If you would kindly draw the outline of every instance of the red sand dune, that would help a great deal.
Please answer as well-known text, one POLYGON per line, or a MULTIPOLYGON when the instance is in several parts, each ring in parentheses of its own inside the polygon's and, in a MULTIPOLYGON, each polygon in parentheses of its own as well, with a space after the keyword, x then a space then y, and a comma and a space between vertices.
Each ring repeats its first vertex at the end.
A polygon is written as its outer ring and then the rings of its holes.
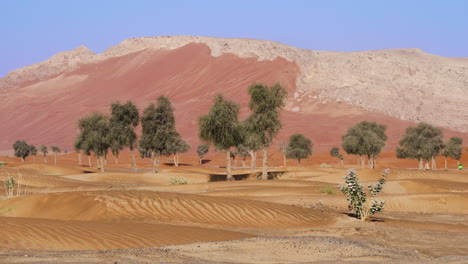
MULTIPOLYGON (((264 82, 270 85, 279 81, 289 92, 288 110, 300 105, 301 112, 283 111, 282 117, 284 126, 277 140, 285 140, 293 133, 303 133, 314 141, 316 150, 327 150, 333 145, 339 144, 342 135, 349 126, 363 120, 378 121, 388 125, 389 147, 395 146, 405 128, 413 123, 396 119, 383 114, 366 111, 350 105, 337 103, 323 103, 309 98, 298 102, 293 99, 293 95, 296 90, 296 79, 300 70, 296 64, 281 58, 270 61, 258 61, 254 58, 240 58, 231 54, 226 54, 219 57, 211 57, 209 48, 205 45, 192 43, 174 50, 145 50, 120 57, 116 57, 97 63, 85 65, 75 71, 58 75, 50 79, 5 90, 0 100, 1 109, 0 117, 2 141, 0 141, 0 150, 10 150, 14 141, 20 139, 25 140, 32 144, 57 144, 68 151, 72 150, 72 143, 77 133, 76 122, 79 118, 93 111, 108 111, 110 102, 133 100, 141 110, 161 95, 168 96, 175 106, 177 126, 183 136, 192 146, 192 153, 199 142, 197 135, 197 118, 207 112, 212 103, 213 96, 218 93, 223 93, 229 99, 239 102, 242 107, 241 118, 246 118, 248 100, 247 87, 255 82, 264 82)), ((449 131, 448 135, 458 134, 449 131)), ((458 133, 467 139, 467 135, 458 133)))

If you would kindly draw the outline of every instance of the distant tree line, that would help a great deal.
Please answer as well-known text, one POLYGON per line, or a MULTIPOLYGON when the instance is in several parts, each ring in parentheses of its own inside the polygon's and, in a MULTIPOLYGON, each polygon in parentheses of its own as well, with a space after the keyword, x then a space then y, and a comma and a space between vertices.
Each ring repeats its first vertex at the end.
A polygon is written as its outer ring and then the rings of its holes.
MULTIPOLYGON (((110 104, 110 116, 96 111, 78 120, 79 133, 74 142, 74 148, 78 153, 79 163, 82 164, 81 154, 88 156, 88 164, 92 167, 91 154, 96 157, 98 167, 104 173, 108 152, 112 153, 117 164, 120 152, 126 148, 130 149, 132 160, 132 167, 136 170, 135 149, 139 151, 141 158, 150 158, 152 171, 156 174, 159 170, 162 156, 173 156, 174 165, 179 166, 179 154, 186 152, 191 148, 182 138, 175 125, 174 108, 168 97, 160 96, 155 102, 148 105, 140 116, 139 110, 133 102, 128 101, 124 104, 117 102, 110 104), (141 123, 142 131, 139 140, 134 129, 141 123)), ((196 149, 200 164, 212 145, 216 151, 225 152, 227 180, 233 180, 231 159, 236 167, 239 159, 242 163, 242 167, 246 168, 246 160, 249 156, 251 160, 250 168, 252 173, 256 166, 257 153, 262 152, 262 168, 261 179, 268 179, 268 150, 281 128, 280 111, 285 104, 287 92, 279 83, 272 86, 256 83, 248 87, 250 115, 244 120, 239 120, 239 104, 228 100, 221 94, 214 96, 212 108, 198 119, 199 137, 203 142, 196 149)), ((443 143, 443 130, 426 123, 420 123, 413 127, 408 127, 396 150, 396 158, 414 159, 418 160, 420 169, 436 168, 435 158, 440 155, 445 156, 445 168, 447 168, 447 159, 451 158, 460 161, 463 141, 460 137, 453 137, 443 143)), ((349 155, 356 155, 359 167, 364 168, 367 163, 370 169, 376 168, 376 161, 385 146, 387 138, 386 125, 364 121, 350 127, 342 137, 342 149, 349 155)), ((295 159, 299 165, 312 154, 313 142, 302 134, 292 134, 287 142, 280 143, 280 150, 284 159, 283 166, 286 166, 286 158, 295 159)), ((47 163, 48 146, 41 145, 37 148, 19 140, 14 143, 15 155, 24 161, 29 155, 36 155, 39 150, 47 163)), ((344 157, 337 146, 330 149, 330 156, 337 158, 342 167, 344 164, 344 157)), ((50 146, 51 150, 57 163, 57 154, 61 152, 58 146, 50 146)))
MULTIPOLYGON (((24 162, 28 156, 32 156, 34 161, 39 150, 43 155, 44 161, 44 163, 47 163, 48 146, 42 144, 37 147, 33 145, 29 145, 26 141, 20 140, 18 140, 13 144, 14 154, 16 157, 20 157, 22 162, 24 162)), ((54 154, 54 160, 55 166, 57 163, 57 154, 61 153, 61 149, 58 146, 54 145, 49 146, 54 154)))

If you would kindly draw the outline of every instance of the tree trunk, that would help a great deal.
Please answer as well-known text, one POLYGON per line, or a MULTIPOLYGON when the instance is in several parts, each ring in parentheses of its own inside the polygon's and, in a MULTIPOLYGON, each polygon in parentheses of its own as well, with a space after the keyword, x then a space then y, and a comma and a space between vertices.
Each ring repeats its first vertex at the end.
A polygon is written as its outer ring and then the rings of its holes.
POLYGON ((55 166, 57 163, 57 156, 58 155, 54 154, 54 160, 55 166))
POLYGON ((343 159, 340 159, 340 163, 342 167, 344 166, 344 162, 343 159))
POLYGON ((47 158, 45 154, 44 157, 44 163, 47 163, 47 158))
POLYGON ((118 156, 115 156, 115 164, 118 164, 118 156))
POLYGON ((82 166, 82 155, 81 151, 79 152, 78 153, 78 162, 79 166, 82 166))
POLYGON ((92 167, 91 156, 88 156, 88 161, 90 169, 92 167))
POLYGON ((178 166, 176 154, 174 154, 173 157, 174 166, 178 167, 176 166, 178 166))
POLYGON ((460 161, 458 159, 457 162, 457 168, 458 166, 459 164, 460 166, 460 161))
POLYGON ((283 166, 286 167, 287 166, 286 161, 286 156, 287 155, 283 154, 283 162, 284 162, 283 166))
POLYGON ((242 161, 242 168, 245 168, 246 166, 245 157, 242 161))
POLYGON ((428 170, 430 169, 429 162, 429 160, 426 160, 425 163, 425 169, 428 170))
POLYGON ((447 156, 445 156, 444 165, 444 169, 447 169, 447 156))
POLYGON ((421 158, 419 158, 419 170, 424 170, 423 159, 421 158))
POLYGON ((231 162, 230 157, 231 157, 229 148, 226 152, 226 157, 227 167, 226 165, 227 173, 227 179, 228 181, 232 181, 233 179, 231 167, 231 162))
POLYGON ((155 158, 154 151, 151 152, 151 157, 152 171, 153 173, 157 173, 155 171, 155 158))
POLYGON ((132 159, 132 167, 135 171, 137 169, 136 165, 135 154, 134 156, 134 151, 135 150, 131 149, 132 159))
POLYGON ((435 157, 432 157, 432 168, 433 170, 437 169, 437 165, 435 157))
POLYGON ((249 155, 250 153, 251 159, 251 172, 253 172, 253 171, 256 166, 256 156, 254 151, 248 151, 249 155))
POLYGON ((301 166, 301 159, 298 159, 298 166, 301 166))
POLYGON ((202 159, 200 157, 199 162, 199 164, 202 165, 202 159))
POLYGON ((156 168, 156 172, 159 172, 160 170, 160 164, 161 158, 161 154, 158 153, 156 156, 156 163, 157 161, 156 168))
POLYGON ((100 169, 101 173, 104 173, 105 171, 104 165, 105 161, 105 159, 102 155, 100 158, 101 162, 100 161, 101 165, 100 163, 100 169))
POLYGON ((261 179, 263 180, 267 180, 268 178, 268 150, 269 149, 265 148, 263 150, 263 162, 262 171, 262 175, 261 179))
POLYGON ((24 163, 25 162, 25 158, 23 157, 21 157, 21 161, 24 163))
POLYGON ((365 156, 360 155, 359 158, 360 156, 361 162, 361 169, 364 169, 366 164, 365 156))

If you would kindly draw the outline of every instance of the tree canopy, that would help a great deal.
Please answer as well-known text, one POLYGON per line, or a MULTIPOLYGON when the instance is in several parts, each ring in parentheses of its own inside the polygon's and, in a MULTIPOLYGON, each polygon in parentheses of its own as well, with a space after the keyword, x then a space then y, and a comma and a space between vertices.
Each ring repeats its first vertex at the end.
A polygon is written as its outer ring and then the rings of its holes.
POLYGON ((151 157, 152 161, 152 167, 155 174, 159 169, 160 159, 161 155, 169 155, 174 153, 177 145, 176 139, 181 137, 176 130, 175 124, 174 109, 170 101, 167 97, 161 96, 157 99, 157 105, 151 104, 145 109, 141 118, 142 130, 142 134, 139 142, 141 157, 151 157), (155 167, 155 162, 157 163, 155 167))
POLYGON ((230 155, 229 151, 231 147, 235 147, 240 144, 242 140, 238 118, 239 110, 239 105, 231 101, 226 100, 220 93, 214 99, 214 104, 206 115, 199 118, 199 138, 210 144, 213 144, 215 148, 226 152, 227 164, 227 179, 232 181, 232 174, 230 164, 230 155))
POLYGON ((209 145, 207 144, 201 144, 197 146, 197 154, 200 160, 200 164, 202 164, 202 160, 208 152, 209 150, 209 145))
POLYGON ((293 134, 290 138, 288 144, 286 148, 286 157, 292 159, 296 159, 300 165, 301 158, 302 159, 304 159, 309 157, 312 153, 312 145, 313 145, 310 139, 306 138, 304 135, 300 134, 293 134))
POLYGON ((78 121, 78 127, 80 132, 75 141, 75 148, 79 148, 87 153, 93 152, 100 162, 99 166, 100 166, 102 172, 104 172, 104 158, 107 154, 111 143, 110 136, 110 130, 109 117, 99 112, 95 112, 90 115, 83 118, 78 121))
MULTIPOLYGON (((342 136, 342 146, 345 152, 349 154, 363 156, 367 156, 369 160, 369 166, 374 169, 375 166, 375 159, 380 153, 384 147, 387 139, 387 135, 385 134, 386 126, 375 122, 370 122, 364 121, 349 128, 346 134, 342 136)), ((361 166, 364 163, 361 159, 361 166)))
POLYGON ((427 123, 421 122, 415 126, 407 128, 405 133, 399 143, 400 146, 396 149, 397 154, 397 158, 403 158, 416 159, 420 161, 419 169, 423 169, 422 160, 426 161, 426 167, 428 167, 428 161, 439 154, 442 149, 444 145, 443 140, 443 133, 442 129, 433 126, 427 123))
MULTIPOLYGON (((140 119, 138 109, 131 101, 127 101, 124 105, 119 102, 115 102, 111 104, 110 130, 111 148, 113 155, 116 156, 116 163, 118 158, 120 151, 126 147, 133 151, 136 147, 137 137, 135 130, 135 128, 138 124, 140 119)), ((135 162, 132 158, 133 163, 133 167, 135 167, 135 162)))
POLYGON ((23 162, 25 161, 26 157, 28 157, 30 155, 31 151, 30 147, 25 141, 21 140, 18 140, 13 144, 14 154, 16 157, 20 157, 23 162))
MULTIPOLYGON (((462 143, 463 145, 463 139, 459 137, 451 137, 447 143, 445 144, 443 149, 442 154, 445 158, 449 157, 455 160, 457 160, 458 163, 460 159, 461 159, 463 150, 462 143)), ((445 168, 447 168, 447 162, 445 162, 445 168)))
POLYGON ((249 87, 248 91, 250 96, 249 108, 252 112, 246 121, 246 135, 249 135, 250 139, 256 141, 263 150, 263 164, 262 179, 267 179, 267 149, 280 130, 282 126, 280 118, 280 110, 285 104, 285 100, 287 96, 287 91, 278 83, 271 87, 264 84, 256 83, 249 87))

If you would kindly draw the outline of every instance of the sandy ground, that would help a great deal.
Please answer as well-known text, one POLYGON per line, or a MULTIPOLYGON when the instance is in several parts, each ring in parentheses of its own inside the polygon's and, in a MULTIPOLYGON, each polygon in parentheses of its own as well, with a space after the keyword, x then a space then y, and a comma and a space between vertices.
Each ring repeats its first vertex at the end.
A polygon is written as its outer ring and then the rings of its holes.
MULTIPOLYGON (((39 158, 22 163, 14 158, 1 157, 7 162, 7 167, 0 169, 0 179, 13 174, 22 187, 10 198, 4 198, 0 203, 4 217, 0 217, 0 263, 357 263, 468 263, 468 172, 452 170, 421 171, 395 168, 398 162, 384 154, 378 163, 382 169, 387 165, 392 169, 381 197, 386 201, 386 210, 365 223, 348 215, 345 197, 337 190, 347 169, 335 164, 327 168, 317 165, 327 160, 326 155, 317 155, 314 161, 306 160, 300 168, 288 160, 288 167, 270 168, 275 180, 261 181, 256 179, 259 171, 239 168, 234 171, 238 180, 231 182, 220 181, 224 169, 218 167, 223 157, 213 157, 203 165, 196 165, 197 159, 189 155, 181 157, 185 166, 175 167, 167 161, 158 175, 147 171, 147 161, 138 159, 139 173, 129 170, 130 155, 124 152, 118 165, 109 161, 109 170, 102 174, 92 167, 76 165, 76 154, 60 155, 58 164, 45 163, 39 158), (187 185, 169 185, 173 177, 183 177, 189 181, 187 185)), ((360 169, 357 173, 364 184, 375 182, 379 178, 381 170, 360 169)), ((280 163, 281 156, 272 156, 273 162, 280 163)), ((405 168, 405 161, 399 164, 405 168)), ((3 185, 0 192, 5 193, 3 185)))

